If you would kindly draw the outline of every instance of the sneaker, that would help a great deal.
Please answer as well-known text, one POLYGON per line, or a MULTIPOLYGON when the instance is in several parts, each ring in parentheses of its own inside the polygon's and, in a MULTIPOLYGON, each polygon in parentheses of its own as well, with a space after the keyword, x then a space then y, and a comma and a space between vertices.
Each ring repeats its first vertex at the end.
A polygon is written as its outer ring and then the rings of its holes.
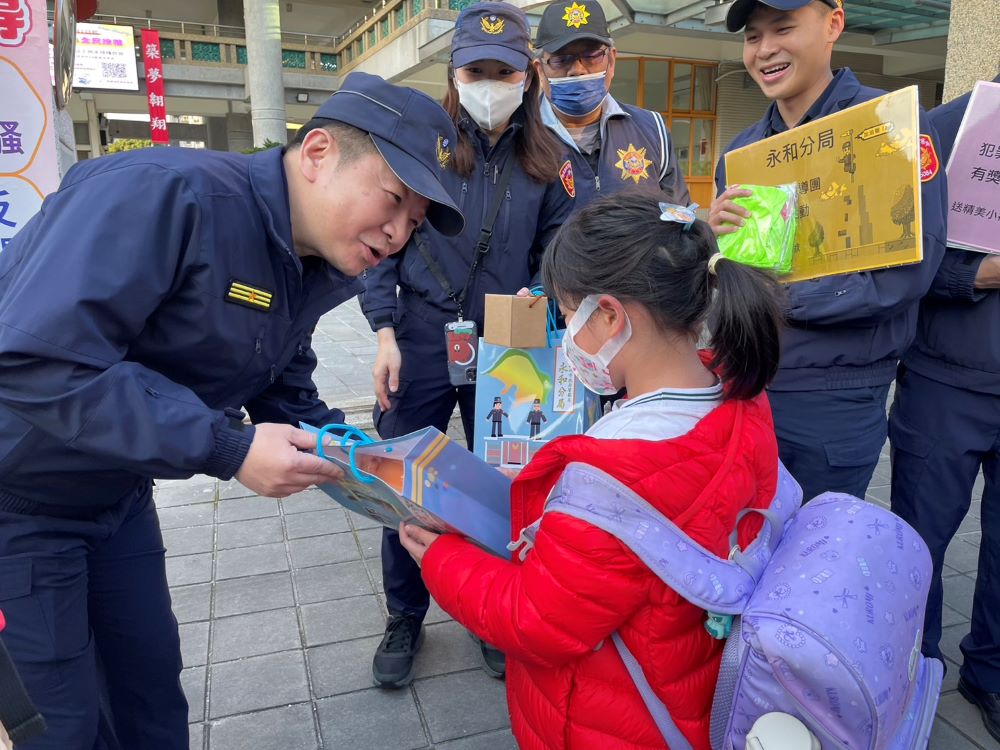
POLYGON ((379 686, 387 688, 399 688, 408 685, 413 679, 414 658, 424 641, 424 630, 422 626, 422 618, 410 615, 390 615, 386 627, 385 634, 376 651, 373 661, 373 678, 379 686))
POLYGON ((480 665, 486 673, 495 678, 504 679, 506 670, 505 654, 482 640, 473 636, 479 647, 482 661, 480 665))
POLYGON ((992 693, 984 691, 967 682, 964 677, 960 677, 958 684, 958 690, 963 697, 978 708, 981 714, 985 727, 993 738, 1000 742, 1000 693, 992 693))

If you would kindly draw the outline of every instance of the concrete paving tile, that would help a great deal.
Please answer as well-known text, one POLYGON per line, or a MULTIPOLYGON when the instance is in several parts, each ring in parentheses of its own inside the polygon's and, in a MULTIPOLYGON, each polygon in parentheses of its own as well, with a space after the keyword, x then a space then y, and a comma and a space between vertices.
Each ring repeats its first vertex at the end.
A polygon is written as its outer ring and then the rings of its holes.
POLYGON ((211 723, 209 733, 211 750, 246 750, 251 747, 255 750, 317 750, 319 746, 310 703, 304 703, 216 720, 211 723))
POLYGON ((982 748, 996 749, 997 743, 987 732, 978 708, 969 703, 963 696, 956 692, 942 696, 939 702, 938 713, 939 720, 944 719, 963 736, 982 748))
POLYGON ((285 514, 292 514, 313 511, 336 509, 341 507, 321 490, 317 489, 309 489, 278 501, 279 505, 285 514))
POLYGON ((329 643, 382 634, 385 628, 385 619, 375 595, 352 598, 301 606, 307 646, 316 646, 329 643))
POLYGON ((299 651, 289 651, 214 665, 210 677, 210 718, 215 719, 242 713, 307 701, 309 696, 303 652, 299 651))
POLYGON ((481 670, 476 670, 452 674, 416 681, 414 687, 423 711, 433 742, 439 742, 509 727, 509 716, 506 705, 505 682, 488 676, 481 670))
POLYGON ((302 568, 356 560, 360 557, 358 545, 353 532, 349 531, 325 536, 288 540, 288 546, 293 568, 302 568))
POLYGON ((370 558, 379 559, 381 555, 382 535, 382 528, 381 527, 364 529, 356 532, 361 548, 363 558, 370 558))
POLYGON ((345 510, 337 508, 332 508, 328 510, 306 512, 302 513, 286 514, 285 519, 286 534, 289 539, 296 539, 345 532, 351 530, 345 510))
POLYGON ((964 533, 961 532, 957 533, 955 538, 966 542, 974 546, 978 549, 981 543, 981 531, 977 530, 972 532, 964 533))
POLYGON ((214 525, 205 525, 188 528, 169 529, 162 531, 163 539, 167 557, 212 552, 214 543, 215 529, 214 525))
POLYGON ((221 523, 217 524, 218 538, 217 549, 229 549, 283 541, 283 532, 280 518, 275 516, 228 523, 221 523))
MULTIPOLYGON (((942 608, 942 627, 947 628, 952 626, 970 622, 970 619, 945 604, 942 608)), ((944 586, 948 586, 946 582, 944 586)))
POLYGON ((223 499, 247 497, 251 497, 257 494, 234 479, 229 481, 219 483, 219 498, 223 499))
POLYGON ((189 738, 190 750, 203 750, 207 737, 204 724, 189 724, 189 738))
POLYGON ((349 518, 352 528, 359 531, 365 529, 382 529, 382 524, 366 516, 356 513, 349 513, 349 518))
POLYGON ((947 579, 944 589, 944 603, 956 610, 965 617, 971 618, 975 582, 973 578, 964 575, 947 579))
POLYGON ((888 505, 890 502, 890 487, 887 485, 870 485, 867 491, 867 494, 873 497, 882 504, 888 505))
POLYGON ((980 519, 968 514, 958 528, 958 534, 981 532, 981 523, 980 519))
POLYGON ((963 637, 969 633, 970 627, 968 623, 965 623, 954 626, 943 628, 940 646, 942 653, 953 662, 961 664, 963 660, 959 645, 963 637))
POLYGON ((215 504, 209 503, 200 503, 200 504, 158 509, 157 513, 161 529, 183 528, 211 524, 214 519, 215 504))
POLYGON ((412 694, 409 689, 390 691, 374 688, 368 690, 329 698, 317 702, 321 731, 325 748, 355 748, 369 750, 413 750, 428 746, 412 694))
POLYGON ((214 501, 216 493, 217 480, 211 479, 203 482, 184 482, 167 486, 160 486, 159 482, 155 485, 154 494, 154 501, 157 508, 165 508, 214 501))
POLYGON ((290 573, 286 571, 269 574, 223 580, 216 583, 214 617, 222 617, 293 606, 294 600, 290 573))
POLYGON ((170 590, 171 601, 174 614, 179 623, 184 623, 207 620, 211 617, 211 600, 212 588, 210 583, 194 585, 175 587, 170 590))
POLYGON ((184 668, 206 665, 207 661, 209 634, 209 622, 196 622, 180 625, 179 629, 182 661, 184 668))
POLYGON ((276 572, 288 570, 288 561, 286 555, 285 547, 283 543, 271 544, 217 551, 216 576, 217 580, 276 572))
POLYGON ((307 650, 307 663, 312 682, 314 696, 319 698, 366 689, 373 686, 372 661, 377 647, 381 640, 381 636, 370 637, 330 644, 307 650))
POLYGON ((307 604, 375 593, 366 568, 361 561, 350 561, 336 564, 306 568, 293 571, 294 580, 299 604, 307 604))
POLYGON ((454 621, 425 625, 425 641, 415 660, 415 678, 423 678, 472 669, 479 667, 481 660, 479 646, 469 635, 465 628, 454 621))
POLYGON ((941 693, 945 694, 956 691, 959 678, 959 666, 945 658, 946 671, 942 681, 941 693))
POLYGON ((166 578, 169 586, 181 586, 191 584, 202 583, 210 581, 212 577, 212 553, 206 553, 166 558, 166 578))
POLYGON ((222 500, 218 503, 219 509, 218 524, 233 522, 273 516, 278 515, 279 511, 278 500, 254 496, 222 500))
POLYGON ((180 680, 189 708, 189 722, 202 722, 205 717, 205 706, 206 668, 202 666, 182 670, 180 680))
POLYGON ((434 746, 440 750, 517 750, 517 744, 510 730, 503 730, 496 732, 490 732, 461 739, 437 744, 434 746))
POLYGON ((301 641, 295 608, 287 608, 221 618, 214 621, 213 630, 211 660, 215 663, 301 648, 301 641))

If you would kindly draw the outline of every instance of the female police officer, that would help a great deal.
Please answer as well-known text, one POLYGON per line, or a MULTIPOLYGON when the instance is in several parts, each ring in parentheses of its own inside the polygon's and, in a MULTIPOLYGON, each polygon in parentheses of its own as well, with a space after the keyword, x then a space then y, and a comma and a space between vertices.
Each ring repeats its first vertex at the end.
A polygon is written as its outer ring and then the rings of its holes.
MULTIPOLYGON (((449 167, 450 189, 468 219, 463 233, 451 239, 427 227, 414 234, 404 254, 369 272, 362 307, 380 342, 373 373, 377 400, 373 419, 380 436, 388 439, 431 425, 445 432, 457 400, 468 444, 473 441, 474 374, 457 367, 454 383, 449 376, 445 326, 459 322, 482 330, 485 293, 514 293, 530 285, 545 244, 572 209, 571 180, 557 181, 562 149, 540 120, 537 78, 529 64, 529 28, 523 12, 504 3, 486 2, 467 7, 459 16, 454 33, 447 94, 443 103, 457 124, 458 143, 439 143, 438 158, 449 167)), ((382 551, 384 586, 390 618, 372 668, 377 683, 396 688, 410 682, 414 657, 422 641, 422 623, 430 601, 419 572, 394 530, 384 529, 382 551)), ((487 670, 498 676, 503 673, 502 655, 483 644, 487 670)))

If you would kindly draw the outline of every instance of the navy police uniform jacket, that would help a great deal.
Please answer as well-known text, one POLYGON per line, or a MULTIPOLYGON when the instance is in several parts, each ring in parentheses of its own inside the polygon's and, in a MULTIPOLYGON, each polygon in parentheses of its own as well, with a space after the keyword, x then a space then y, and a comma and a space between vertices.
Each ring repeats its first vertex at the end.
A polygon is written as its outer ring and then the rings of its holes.
POLYGON ((661 115, 635 106, 621 104, 608 94, 604 100, 600 125, 600 147, 595 171, 588 156, 581 152, 572 137, 558 118, 547 98, 542 97, 541 110, 543 122, 569 149, 569 158, 560 169, 560 179, 576 199, 576 208, 581 208, 602 195, 609 195, 630 187, 646 187, 650 184, 658 184, 667 201, 686 206, 690 204, 690 194, 678 164, 671 137, 661 115))
POLYGON ((316 361, 309 342, 318 316, 360 291, 360 284, 313 257, 302 261, 293 253, 287 189, 279 148, 250 156, 204 151, 153 149, 83 162, 70 169, 60 187, 0 255, 0 509, 21 512, 45 506, 107 507, 153 477, 176 478, 202 473, 227 480, 238 470, 254 434, 224 412, 245 405, 254 421, 320 424, 343 417, 320 401, 311 377, 316 361))
MULTIPOLYGON (((893 381, 898 361, 911 343, 915 335, 919 301, 931 286, 945 251, 947 190, 943 169, 938 169, 921 184, 923 257, 922 263, 883 270, 839 275, 788 285, 787 326, 783 334, 780 368, 769 389, 782 391, 831 390, 885 385, 893 381)), ((803 118, 805 123, 881 96, 886 92, 862 86, 849 68, 837 71, 832 82, 803 118)), ((760 121, 740 133, 725 151, 730 151, 788 130, 774 102, 760 121)), ((937 144, 937 135, 923 110, 920 114, 920 131, 937 144)), ((726 185, 724 160, 720 160, 716 173, 717 188, 721 194, 726 185)))
MULTIPOLYGON (((988 255, 951 248, 945 255, 929 292, 922 302, 915 341, 903 359, 905 366, 926 377, 956 387, 993 395, 1000 394, 1000 291, 976 289, 974 283, 980 265, 988 255)), ((931 111, 928 116, 940 136, 942 164, 948 163, 960 125, 972 94, 967 94, 931 111)))
MULTIPOLYGON (((548 184, 538 184, 515 163, 494 227, 488 252, 480 260, 475 277, 463 303, 464 319, 475 321, 483 331, 484 294, 512 294, 536 282, 542 251, 572 210, 572 199, 556 177, 548 184)), ((442 180, 466 218, 464 232, 454 237, 445 237, 425 223, 418 230, 428 251, 440 267, 456 296, 460 296, 466 285, 485 217, 496 190, 499 177, 508 159, 516 159, 513 134, 521 126, 518 121, 519 111, 511 125, 491 149, 472 119, 464 117, 458 124, 468 135, 477 155, 473 174, 466 178, 449 168, 442 173, 442 180)), ((444 322, 456 319, 458 310, 426 263, 413 237, 403 252, 386 259, 368 273, 361 307, 373 330, 397 325, 404 314, 409 313, 441 330, 442 346, 444 322)))

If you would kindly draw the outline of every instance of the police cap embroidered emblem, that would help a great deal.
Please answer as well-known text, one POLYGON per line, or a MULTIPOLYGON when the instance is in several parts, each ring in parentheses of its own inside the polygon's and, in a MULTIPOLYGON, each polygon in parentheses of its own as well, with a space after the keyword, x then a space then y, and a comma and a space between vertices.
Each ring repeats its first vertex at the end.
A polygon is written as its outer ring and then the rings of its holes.
POLYGON ((920 150, 920 178, 922 182, 927 182, 934 178, 938 173, 940 166, 940 162, 938 157, 932 140, 930 136, 922 133, 919 140, 920 150))
POLYGON ((565 26, 579 29, 583 25, 587 25, 590 14, 585 5, 574 2, 569 6, 564 7, 565 13, 561 20, 567 21, 565 26))
POLYGON ((266 290, 258 288, 234 279, 230 283, 226 296, 226 301, 245 306, 259 311, 268 312, 272 302, 272 293, 266 290))
POLYGON ((503 33, 504 27, 504 19, 501 17, 494 14, 481 17, 481 27, 484 33, 491 35, 499 35, 503 33))

